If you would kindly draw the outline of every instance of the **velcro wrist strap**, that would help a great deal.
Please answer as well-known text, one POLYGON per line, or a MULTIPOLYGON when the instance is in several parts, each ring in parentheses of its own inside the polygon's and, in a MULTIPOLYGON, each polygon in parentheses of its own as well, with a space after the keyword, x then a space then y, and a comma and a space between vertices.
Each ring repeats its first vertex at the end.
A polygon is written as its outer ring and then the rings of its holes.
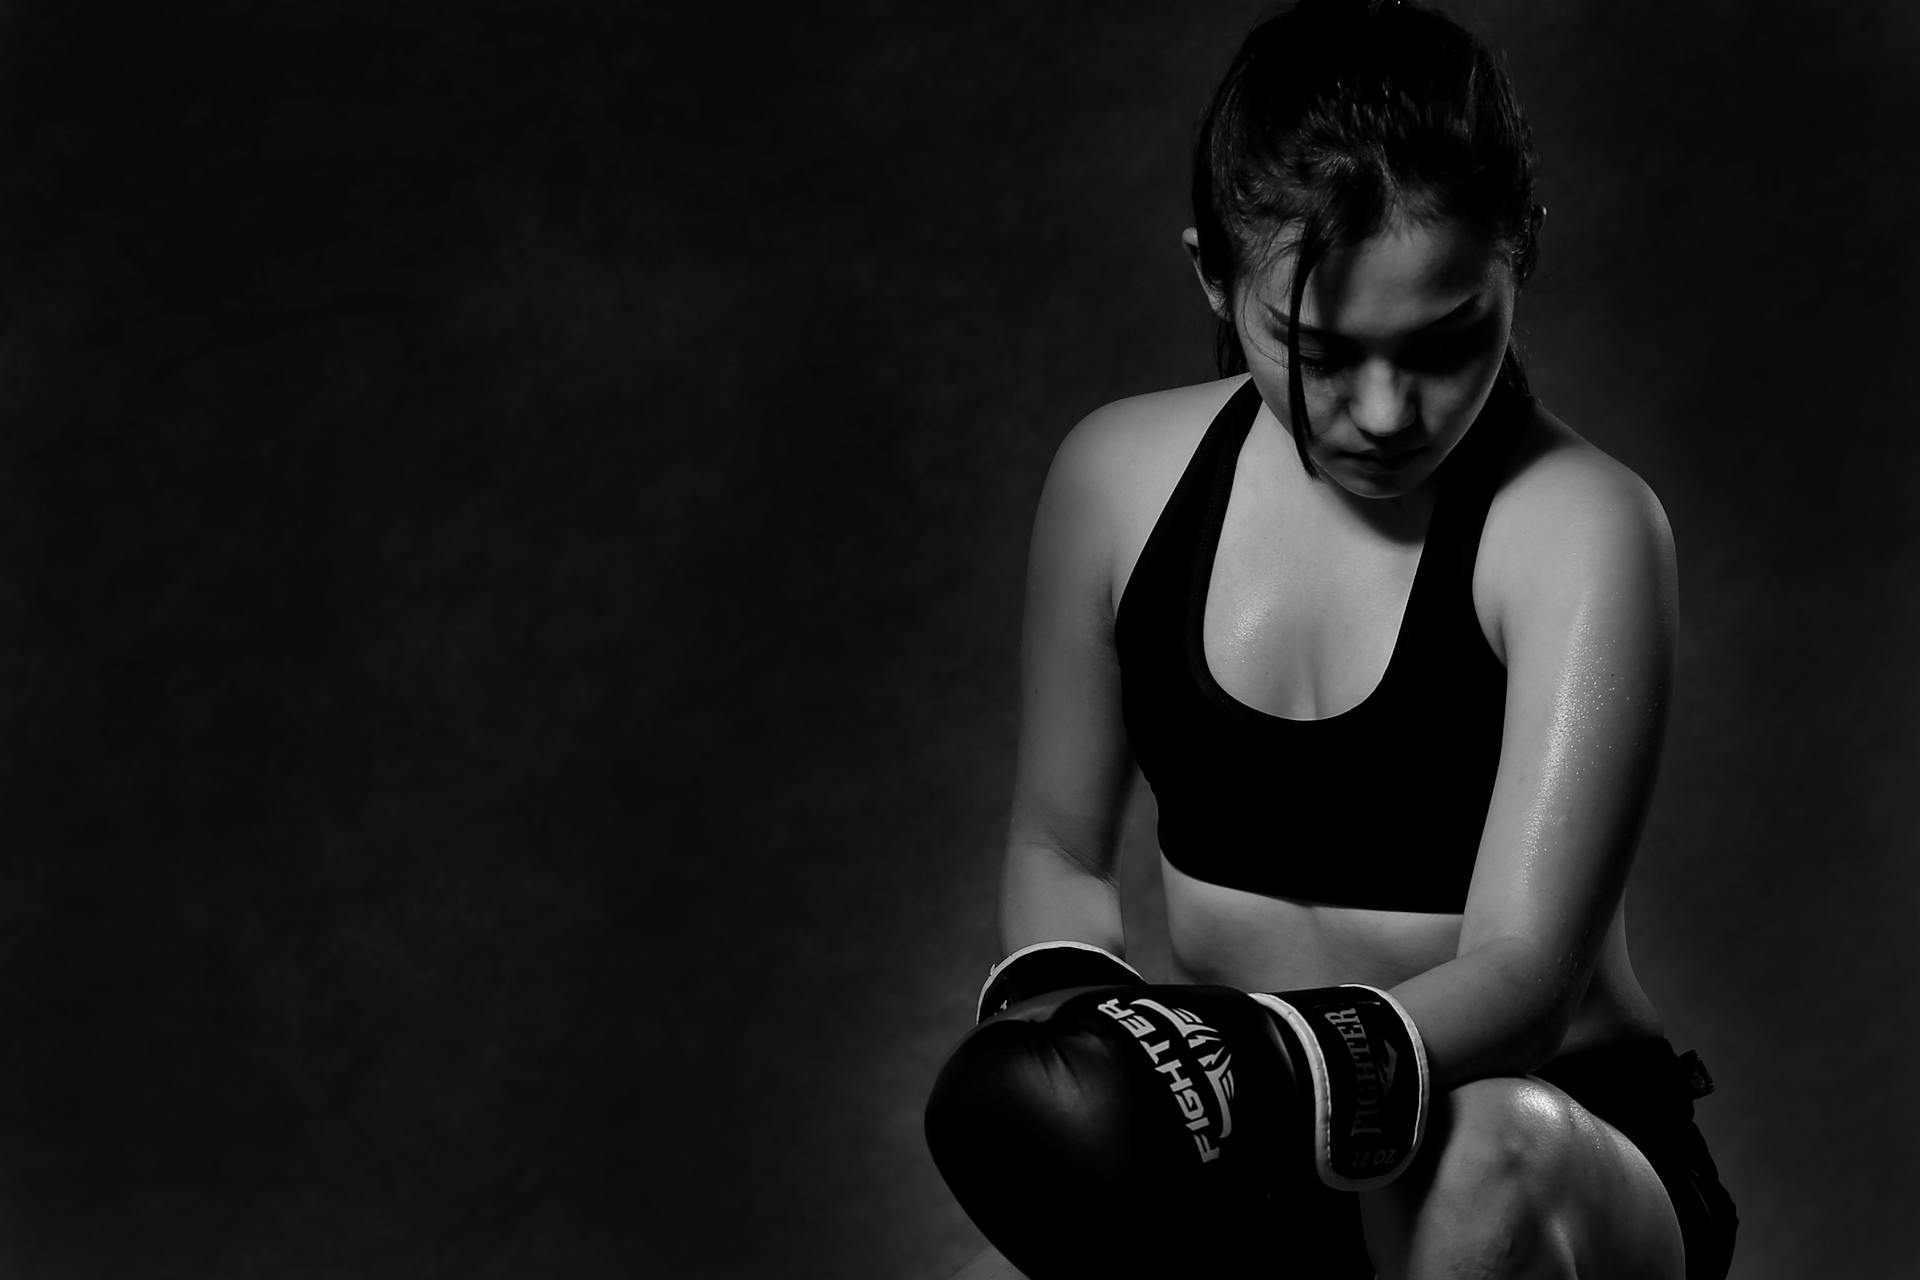
POLYGON ((1368 1190, 1389 1183, 1411 1162, 1425 1133, 1430 1083, 1424 1050, 1417 1028, 1396 1000, 1384 990, 1362 985, 1252 995, 1292 1029, 1297 1069, 1313 1080, 1315 1168, 1324 1184, 1342 1191, 1368 1190))
POLYGON ((982 989, 977 1008, 976 1022, 981 1022, 1028 998, 1067 988, 1145 984, 1145 979, 1125 961, 1096 945, 1074 941, 1062 940, 1036 943, 1019 949, 993 966, 982 989))

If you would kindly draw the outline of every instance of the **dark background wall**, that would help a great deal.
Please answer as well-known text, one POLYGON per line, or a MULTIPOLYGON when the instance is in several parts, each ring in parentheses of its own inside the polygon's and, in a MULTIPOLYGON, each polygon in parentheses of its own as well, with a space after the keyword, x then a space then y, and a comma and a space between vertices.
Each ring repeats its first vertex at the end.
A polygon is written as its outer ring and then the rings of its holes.
MULTIPOLYGON (((0 702, 0 1272, 25 1277, 938 1277, 977 1247, 920 1145, 919 1105, 993 955, 992 894, 1011 767, 1017 615, 1027 522, 1054 443, 1103 399, 1208 376, 1206 322, 1177 246, 1189 128, 1256 4, 705 6, 673 14, 611 0, 179 3, 19 0, 0 9, 0 702)), ((1544 153, 1545 265, 1524 306, 1537 389, 1564 417, 1647 476, 1667 501, 1683 559, 1685 646, 1668 762, 1630 900, 1638 966, 1682 1045, 1700 1048, 1722 1082, 1700 1115, 1746 1218, 1739 1277, 1911 1274, 1915 1023, 1919 536, 1912 386, 1917 10, 1899 3, 1463 2, 1456 10, 1508 53, 1544 153)), ((1143 800, 1127 845, 1135 955, 1166 963, 1143 800)))

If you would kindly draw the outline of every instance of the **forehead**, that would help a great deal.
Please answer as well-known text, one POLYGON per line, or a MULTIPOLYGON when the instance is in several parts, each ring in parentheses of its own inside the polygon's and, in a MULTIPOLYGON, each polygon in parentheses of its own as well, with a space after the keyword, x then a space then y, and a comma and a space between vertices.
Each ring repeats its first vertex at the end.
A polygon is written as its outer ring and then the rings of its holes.
MULTIPOLYGON (((1514 286, 1504 253, 1494 239, 1450 220, 1431 226, 1397 222, 1362 243, 1331 249, 1313 270, 1301 306, 1301 326, 1358 337, 1388 337, 1419 328, 1481 294, 1484 304, 1498 305, 1509 300, 1514 286)), ((1290 248, 1277 255, 1265 270, 1249 281, 1253 297, 1285 315, 1289 307, 1295 252, 1290 248)))

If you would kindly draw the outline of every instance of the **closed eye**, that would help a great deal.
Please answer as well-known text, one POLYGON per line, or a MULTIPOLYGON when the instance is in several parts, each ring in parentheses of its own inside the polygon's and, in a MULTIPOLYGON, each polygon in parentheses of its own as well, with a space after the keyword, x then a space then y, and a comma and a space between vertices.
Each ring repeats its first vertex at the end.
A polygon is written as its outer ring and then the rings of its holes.
MULTIPOLYGON (((1359 349, 1326 334, 1317 334, 1310 340, 1303 334, 1297 358, 1303 374, 1313 376, 1330 376, 1350 367, 1359 359, 1359 349)), ((1285 332, 1275 332, 1273 336, 1280 349, 1285 350, 1285 332)))
POLYGON ((1302 350, 1298 356, 1302 373, 1323 376, 1333 375, 1350 366, 1352 362, 1350 357, 1337 353, 1321 353, 1302 350))
MULTIPOLYGON (((1492 311, 1480 311, 1483 299, 1476 294, 1444 314, 1399 338, 1396 365, 1411 373, 1447 374, 1461 370, 1488 353, 1488 340, 1499 319, 1492 311)), ((1297 358, 1304 376, 1331 377, 1353 366, 1360 357, 1360 348, 1335 332, 1302 325, 1297 329, 1301 347, 1297 358)), ((1285 350, 1291 326, 1284 312, 1268 303, 1266 308, 1270 334, 1281 349, 1285 350)))
MULTIPOLYGON (((1487 332, 1484 326, 1476 325, 1417 339, 1401 351, 1395 363, 1409 373, 1448 374, 1472 364, 1487 354, 1487 332)), ((1357 350, 1329 344, 1322 338, 1311 345, 1303 344, 1298 357, 1303 374, 1322 377, 1332 376, 1352 367, 1359 358, 1357 350)))

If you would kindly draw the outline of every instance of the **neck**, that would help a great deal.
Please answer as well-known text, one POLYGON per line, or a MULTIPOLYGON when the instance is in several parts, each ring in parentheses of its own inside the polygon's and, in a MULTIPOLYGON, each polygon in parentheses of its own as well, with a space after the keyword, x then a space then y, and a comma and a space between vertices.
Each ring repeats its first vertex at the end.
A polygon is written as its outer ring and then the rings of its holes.
POLYGON ((1310 477, 1303 468, 1291 431, 1263 409, 1254 426, 1259 439, 1258 462, 1261 473, 1271 478, 1282 501, 1316 511, 1330 526, 1389 542, 1413 545, 1423 542, 1434 506, 1437 472, 1409 493, 1387 497, 1362 496, 1354 494, 1323 473, 1310 477))

